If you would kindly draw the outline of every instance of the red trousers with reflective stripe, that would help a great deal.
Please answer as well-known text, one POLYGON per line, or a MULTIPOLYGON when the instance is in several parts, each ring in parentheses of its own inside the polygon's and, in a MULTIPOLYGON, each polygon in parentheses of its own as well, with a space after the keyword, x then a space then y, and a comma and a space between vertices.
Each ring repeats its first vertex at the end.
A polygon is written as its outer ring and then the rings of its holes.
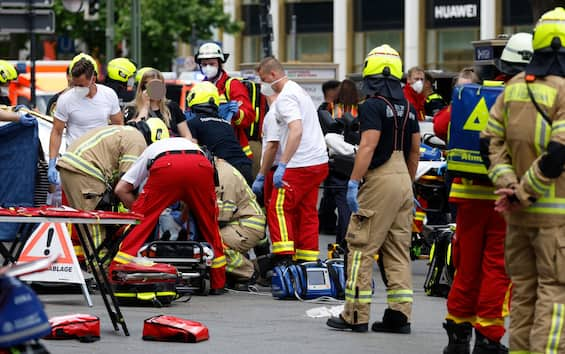
POLYGON ((486 337, 494 341, 499 341, 505 332, 504 325, 504 317, 508 315, 510 281, 505 271, 504 262, 504 244, 506 225, 504 219, 499 213, 494 211, 494 202, 486 200, 458 199, 457 206, 456 231, 453 243, 453 261, 456 268, 455 277, 447 300, 448 318, 452 318, 457 322, 469 318, 475 327, 486 337))
POLYGON ((298 260, 310 260, 306 254, 317 259, 318 246, 318 225, 317 206, 319 186, 328 175, 328 164, 324 163, 319 165, 296 168, 287 168, 283 178, 285 185, 281 188, 273 188, 272 193, 267 205, 267 220, 272 244, 273 253, 295 255, 298 260))
MULTIPOLYGON (((218 215, 212 165, 203 155, 197 154, 179 154, 159 157, 150 168, 149 177, 142 192, 132 206, 132 211, 143 214, 144 218, 123 241, 119 251, 135 256, 155 227, 162 211, 171 204, 179 200, 184 201, 197 222, 203 238, 212 246, 215 258, 224 257, 223 248, 217 221, 218 215)), ((211 269, 211 289, 223 288, 225 284, 225 266, 211 269)))

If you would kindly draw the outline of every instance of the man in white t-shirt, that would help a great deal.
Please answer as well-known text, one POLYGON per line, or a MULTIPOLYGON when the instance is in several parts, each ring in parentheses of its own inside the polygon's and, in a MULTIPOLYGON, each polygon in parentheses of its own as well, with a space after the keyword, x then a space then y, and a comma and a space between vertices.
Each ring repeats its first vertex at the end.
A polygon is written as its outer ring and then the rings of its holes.
POLYGON ((56 168, 56 163, 61 145, 61 140, 64 128, 67 127, 67 142, 70 146, 73 141, 92 129, 108 125, 109 120, 114 125, 123 125, 123 116, 120 109, 118 97, 113 90, 105 86, 96 84, 97 65, 93 58, 81 53, 73 59, 70 66, 71 80, 71 88, 64 93, 58 98, 49 143, 49 167, 48 174, 49 182, 53 184, 59 184, 59 178, 56 168))
POLYGON ((211 294, 222 294, 225 283, 225 267, 226 263, 218 223, 218 211, 214 181, 214 167, 197 145, 187 139, 179 137, 159 140, 150 145, 123 176, 116 186, 115 193, 129 210, 145 215, 142 222, 133 229, 121 243, 119 251, 111 263, 108 270, 111 281, 124 265, 135 261, 136 255, 155 227, 162 211, 173 203, 179 200, 184 202, 197 223, 204 239, 212 246, 214 253, 211 269, 211 294), (136 199, 135 190, 146 180, 143 190, 136 199))
POLYGON ((318 244, 318 232, 317 201, 319 185, 328 175, 328 159, 326 146, 315 107, 309 95, 295 82, 286 77, 284 69, 278 60, 272 57, 266 57, 256 68, 262 82, 261 92, 267 96, 278 94, 273 112, 280 136, 280 146, 282 153, 273 175, 273 189, 267 209, 267 217, 273 249, 278 262, 287 262, 292 258, 297 261, 316 261, 319 255, 318 244))

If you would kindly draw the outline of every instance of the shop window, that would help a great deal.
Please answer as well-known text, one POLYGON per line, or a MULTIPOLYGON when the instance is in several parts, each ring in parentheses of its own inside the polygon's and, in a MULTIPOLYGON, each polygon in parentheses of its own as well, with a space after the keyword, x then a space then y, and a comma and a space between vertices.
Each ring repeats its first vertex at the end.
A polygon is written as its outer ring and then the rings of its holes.
POLYGON ((427 30, 427 38, 428 50, 426 54, 426 69, 434 69, 457 72, 464 67, 473 65, 474 51, 471 42, 479 39, 479 28, 459 28, 457 29, 449 29, 427 30))
POLYGON ((286 40, 287 42, 287 60, 290 61, 313 62, 332 62, 333 47, 332 42, 333 38, 332 33, 305 33, 296 35, 296 57, 292 59, 292 49, 293 45, 292 40, 292 36, 287 36, 286 40))
POLYGON ((243 45, 242 56, 242 62, 246 63, 257 62, 261 61, 262 55, 262 47, 261 36, 243 36, 242 47, 243 45))

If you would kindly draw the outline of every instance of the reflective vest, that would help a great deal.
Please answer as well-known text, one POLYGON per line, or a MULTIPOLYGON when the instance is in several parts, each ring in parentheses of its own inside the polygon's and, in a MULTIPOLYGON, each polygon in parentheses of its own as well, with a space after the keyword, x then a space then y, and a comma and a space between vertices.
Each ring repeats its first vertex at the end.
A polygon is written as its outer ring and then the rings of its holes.
POLYGON ((480 133, 486 126, 489 119, 489 111, 498 96, 503 90, 503 86, 483 86, 475 84, 467 84, 453 89, 451 120, 448 135, 448 144, 447 167, 448 171, 454 176, 487 179, 487 171, 480 154, 480 133))
POLYGON ((453 203, 463 199, 486 200, 494 201, 499 197, 494 193, 495 189, 494 187, 490 182, 482 181, 478 181, 465 178, 454 178, 453 183, 452 181, 449 197, 449 201, 453 203))

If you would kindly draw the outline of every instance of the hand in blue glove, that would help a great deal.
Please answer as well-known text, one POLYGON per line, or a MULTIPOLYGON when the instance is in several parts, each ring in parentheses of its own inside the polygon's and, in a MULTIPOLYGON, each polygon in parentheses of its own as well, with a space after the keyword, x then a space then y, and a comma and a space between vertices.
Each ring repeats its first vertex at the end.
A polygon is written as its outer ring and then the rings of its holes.
POLYGON ((262 173, 258 173, 252 185, 252 191, 257 195, 259 195, 263 193, 263 192, 265 177, 262 173))
POLYGON ((26 105, 22 104, 19 104, 15 106, 13 110, 14 112, 18 112, 20 109, 24 108, 29 110, 29 109, 26 105))
POLYGON ((58 185, 59 183, 59 175, 56 166, 57 158, 53 158, 49 160, 48 171, 48 181, 52 184, 58 185))
POLYGON ((352 212, 356 212, 359 210, 359 206, 357 200, 358 191, 359 185, 359 181, 351 180, 349 180, 347 190, 347 196, 346 194, 347 203, 349 207, 352 212))
POLYGON ((283 179, 286 169, 286 164, 284 163, 279 163, 274 173, 273 178, 273 183, 276 188, 282 188, 283 186, 283 179))
POLYGON ((31 126, 36 122, 36 118, 31 115, 31 114, 21 111, 17 112, 17 113, 19 117, 19 121, 22 125, 27 126, 31 126))
POLYGON ((239 105, 237 101, 229 101, 229 102, 221 104, 219 107, 218 112, 219 116, 223 119, 229 122, 231 122, 233 116, 239 113, 239 105))

